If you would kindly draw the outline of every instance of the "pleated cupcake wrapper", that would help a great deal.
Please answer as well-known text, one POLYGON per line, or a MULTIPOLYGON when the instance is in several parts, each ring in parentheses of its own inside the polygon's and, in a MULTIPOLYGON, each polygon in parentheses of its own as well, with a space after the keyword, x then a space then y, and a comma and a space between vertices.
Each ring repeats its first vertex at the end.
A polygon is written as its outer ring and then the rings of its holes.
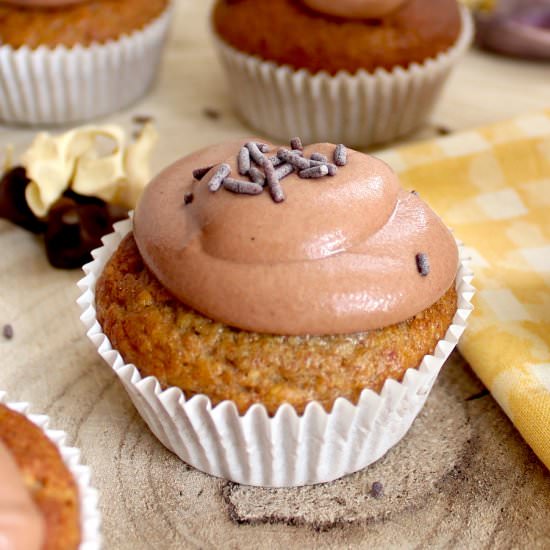
POLYGON ((169 7, 165 12, 143 29, 104 44, 94 44, 87 47, 78 45, 71 48, 59 46, 52 49, 44 46, 34 49, 25 46, 15 49, 8 45, 0 46, 0 121, 20 125, 59 125, 70 124, 103 116, 127 106, 140 98, 149 90, 156 76, 173 9, 169 7))
POLYGON ((421 64, 414 63, 407 69, 398 67, 391 71, 379 69, 372 73, 360 70, 353 75, 343 71, 334 76, 324 72, 313 74, 304 69, 297 70, 239 52, 216 36, 215 41, 229 81, 230 91, 237 110, 244 121, 253 128, 284 142, 293 136, 299 136, 307 143, 324 142, 345 143, 351 146, 362 147, 387 142, 408 134, 422 125, 430 115, 449 73, 469 46, 473 36, 473 23, 468 10, 462 8, 462 30, 459 40, 451 49, 421 64))
POLYGON ((78 550, 99 550, 101 546, 101 538, 100 529, 101 521, 98 506, 98 492, 91 485, 91 472, 89 467, 80 464, 80 450, 65 445, 67 435, 62 431, 49 429, 50 418, 44 415, 29 414, 29 403, 13 403, 8 401, 6 392, 0 390, 0 403, 15 411, 24 415, 44 432, 47 437, 55 444, 59 451, 65 464, 73 476, 78 487, 80 504, 81 528, 81 543, 78 550))
POLYGON ((227 401, 213 407, 207 395, 196 395, 188 400, 178 387, 163 390, 155 377, 142 378, 135 365, 125 363, 119 352, 113 348, 97 320, 95 305, 95 285, 107 262, 123 238, 133 227, 130 219, 115 224, 115 232, 103 238, 104 246, 94 251, 94 260, 83 268, 87 275, 78 283, 82 293, 78 302, 83 311, 81 319, 86 327, 88 336, 102 357, 116 372, 136 407, 158 439, 185 462, 204 472, 247 485, 285 487, 327 482, 364 468, 381 457, 404 436, 422 407, 442 366, 456 345, 466 326, 466 320, 472 309, 471 300, 474 290, 470 283, 473 276, 463 259, 457 276, 458 309, 444 339, 437 344, 434 354, 425 356, 418 369, 408 369, 401 383, 388 378, 380 394, 368 389, 363 391, 356 405, 343 398, 337 399, 331 412, 327 413, 318 402, 309 403, 301 417, 289 404, 283 404, 271 418, 263 405, 254 405, 242 417, 233 402, 227 401))

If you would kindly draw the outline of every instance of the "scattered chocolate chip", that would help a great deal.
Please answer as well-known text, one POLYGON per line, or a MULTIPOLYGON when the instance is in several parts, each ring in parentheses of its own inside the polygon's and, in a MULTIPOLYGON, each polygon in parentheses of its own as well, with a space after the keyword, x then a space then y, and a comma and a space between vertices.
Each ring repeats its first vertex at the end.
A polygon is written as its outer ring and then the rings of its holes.
POLYGON ((252 182, 242 181, 227 177, 223 183, 223 187, 229 191, 239 194, 256 195, 263 193, 263 186, 252 182))
POLYGON ((334 152, 334 163, 338 166, 345 166, 347 163, 347 151, 346 147, 342 144, 338 144, 334 152))
POLYGON ((381 498, 384 494, 384 490, 383 485, 381 482, 377 481, 372 484, 372 485, 370 493, 374 498, 381 498))
POLYGON ((14 330, 12 325, 10 324, 4 324, 2 332, 3 336, 6 340, 10 340, 13 338, 14 334, 14 330))
POLYGON ((450 134, 454 132, 449 128, 445 126, 441 125, 435 127, 436 132, 440 135, 444 135, 443 136, 450 134))
POLYGON ((192 203, 194 199, 194 194, 190 192, 184 194, 184 205, 187 205, 192 203))
POLYGON ((154 118, 150 115, 135 115, 132 119, 133 123, 137 124, 144 125, 148 123, 153 122, 154 118))
POLYGON ((230 175, 231 169, 229 165, 223 162, 217 169, 209 180, 208 187, 211 192, 215 192, 219 190, 223 184, 224 179, 230 175))
POLYGON ((97 199, 92 203, 83 198, 83 204, 65 195, 54 204, 50 210, 45 237, 46 252, 48 259, 53 267, 64 269, 74 269, 79 268, 92 259, 91 251, 101 245, 101 238, 112 230, 113 223, 127 217, 127 210, 113 206, 97 199))
POLYGON ((30 182, 23 167, 15 167, 4 174, 0 182, 0 218, 4 218, 21 227, 34 233, 43 233, 46 228, 46 223, 35 216, 26 202, 25 193, 26 188, 30 182))
POLYGON ((420 275, 424 277, 430 273, 430 267, 429 260, 427 254, 423 253, 418 253, 416 256, 416 263, 417 269, 420 275))
POLYGON ((217 110, 213 108, 207 107, 206 106, 203 110, 203 115, 207 118, 211 119, 212 120, 217 120, 221 118, 221 113, 217 110))
POLYGON ((292 150, 297 150, 302 151, 303 149, 303 145, 301 140, 299 137, 295 137, 291 139, 290 144, 292 150))
POLYGON ((199 181, 213 168, 213 164, 212 166, 209 166, 201 168, 196 169, 192 172, 194 179, 195 179, 199 181))

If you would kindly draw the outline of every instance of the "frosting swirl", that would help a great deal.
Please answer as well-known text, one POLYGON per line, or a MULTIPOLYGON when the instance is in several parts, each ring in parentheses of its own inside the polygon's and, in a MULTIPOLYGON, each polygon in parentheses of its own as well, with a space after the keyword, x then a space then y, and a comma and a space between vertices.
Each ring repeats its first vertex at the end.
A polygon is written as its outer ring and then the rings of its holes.
POLYGON ((362 19, 383 17, 395 11, 408 0, 340 0, 336 1, 332 0, 303 0, 304 4, 314 10, 328 15, 354 19, 362 19))
MULTIPOLYGON (((243 329, 257 332, 292 335, 352 333, 379 328, 403 321, 435 303, 453 283, 458 265, 458 253, 453 237, 435 213, 417 196, 401 189, 397 177, 385 163, 365 154, 349 150, 347 163, 335 176, 313 181, 290 175, 282 182, 287 198, 285 202, 276 205, 267 193, 254 197, 235 195, 227 191, 211 194, 207 184, 193 179, 192 171, 199 167, 226 163, 237 173, 236 155, 245 140, 212 146, 185 157, 166 169, 148 185, 135 213, 134 235, 143 259, 162 284, 180 300, 209 318, 243 329), (415 259, 419 253, 426 254, 430 262, 429 276, 421 276, 415 259), (192 192, 193 201, 184 200, 192 192)), ((304 157, 316 152, 331 157, 334 145, 318 144, 304 148, 304 157)), ((276 147, 265 154, 272 155, 276 147)))
POLYGON ((14 550, 38 550, 42 548, 45 535, 44 521, 38 509, 32 500, 31 496, 24 484, 22 475, 8 449, 0 442, 0 548, 14 550))

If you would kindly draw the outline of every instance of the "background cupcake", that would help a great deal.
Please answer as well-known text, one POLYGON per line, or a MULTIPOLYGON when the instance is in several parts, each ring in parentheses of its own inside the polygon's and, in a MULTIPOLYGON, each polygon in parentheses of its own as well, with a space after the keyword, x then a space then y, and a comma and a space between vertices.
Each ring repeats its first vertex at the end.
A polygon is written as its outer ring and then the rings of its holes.
POLYGON ((126 106, 141 97, 150 88, 156 74, 169 23, 170 0, 11 0, 0 5, 0 121, 28 125, 67 124, 102 116, 126 106))
POLYGON ((459 9, 456 0, 433 2, 426 0, 328 2, 320 0, 277 0, 266 2, 217 0, 212 16, 215 38, 238 112, 247 123, 266 134, 282 139, 298 134, 309 142, 328 140, 362 146, 388 141, 408 133, 420 126, 430 113, 449 73, 471 41, 472 25, 468 11, 459 9))
POLYGON ((302 148, 300 140, 294 138, 291 149, 242 141, 211 146, 178 161, 149 183, 135 213, 133 236, 130 221, 121 223, 86 269, 89 274, 81 283, 83 319, 97 348, 119 375, 137 407, 159 439, 185 461, 206 472, 245 484, 287 486, 327 482, 362 468, 380 457, 405 434, 422 406, 439 371, 460 336, 470 309, 466 269, 457 272, 458 252, 453 236, 419 197, 400 188, 396 175, 381 161, 346 148, 324 143, 302 148))
POLYGON ((90 473, 88 468, 79 464, 79 451, 64 445, 65 436, 63 432, 47 430, 48 418, 44 416, 28 415, 28 406, 24 404, 8 404, 4 393, 0 392, 0 514, 0 541, 9 548, 29 550, 55 549, 72 550, 99 550, 101 541, 99 531, 100 518, 97 508, 97 492, 90 487, 90 473))

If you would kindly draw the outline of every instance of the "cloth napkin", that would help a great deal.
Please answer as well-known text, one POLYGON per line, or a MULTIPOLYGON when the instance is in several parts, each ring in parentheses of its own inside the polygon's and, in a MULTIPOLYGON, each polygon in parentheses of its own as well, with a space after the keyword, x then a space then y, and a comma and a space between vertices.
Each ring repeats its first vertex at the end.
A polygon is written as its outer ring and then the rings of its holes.
POLYGON ((543 463, 550 469, 550 110, 474 130, 376 154, 399 172, 404 187, 416 190, 433 208, 466 246, 475 276, 473 284, 478 289, 474 301, 475 308, 459 347, 460 351, 543 463))

